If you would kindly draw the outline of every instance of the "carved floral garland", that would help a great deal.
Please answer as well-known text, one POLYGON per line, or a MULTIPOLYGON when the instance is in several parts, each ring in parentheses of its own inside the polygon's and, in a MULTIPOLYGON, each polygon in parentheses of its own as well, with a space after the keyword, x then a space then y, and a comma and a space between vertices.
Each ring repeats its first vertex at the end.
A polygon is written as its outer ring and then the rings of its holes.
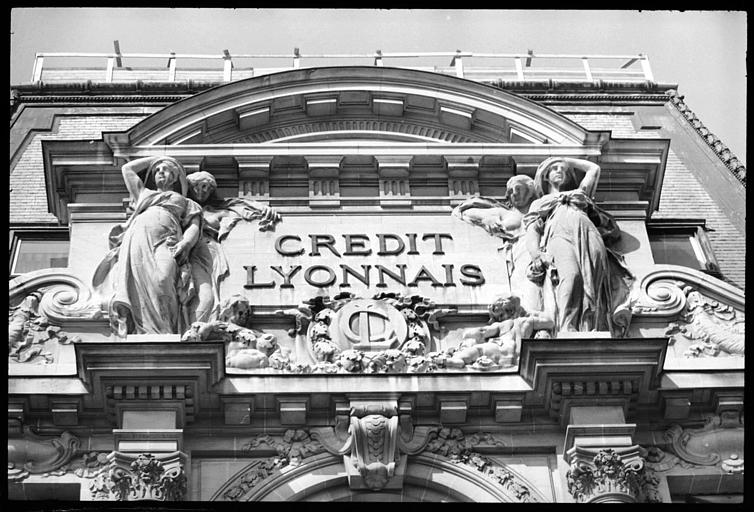
POLYGON ((451 462, 466 465, 480 472, 487 477, 495 481, 514 494, 519 501, 524 502, 534 501, 529 489, 517 481, 513 473, 498 465, 490 459, 471 450, 484 441, 499 446, 505 446, 492 435, 487 433, 479 433, 466 437, 460 429, 442 427, 437 432, 437 437, 427 445, 426 450, 449 458, 451 462))
POLYGON ((288 332, 291 337, 305 337, 316 358, 316 363, 296 364, 280 359, 271 364, 273 368, 299 373, 426 373, 436 371, 442 364, 443 354, 435 352, 428 352, 427 347, 431 345, 431 340, 424 325, 428 324, 437 327, 437 319, 452 310, 437 308, 434 302, 418 295, 406 296, 396 293, 379 293, 373 296, 373 300, 383 301, 401 312, 408 326, 407 339, 402 341, 399 347, 371 353, 353 349, 341 350, 331 339, 329 327, 336 313, 349 302, 357 298, 354 294, 346 292, 331 298, 327 296, 318 296, 304 302, 296 308, 277 312, 282 315, 293 316, 296 326, 288 332))

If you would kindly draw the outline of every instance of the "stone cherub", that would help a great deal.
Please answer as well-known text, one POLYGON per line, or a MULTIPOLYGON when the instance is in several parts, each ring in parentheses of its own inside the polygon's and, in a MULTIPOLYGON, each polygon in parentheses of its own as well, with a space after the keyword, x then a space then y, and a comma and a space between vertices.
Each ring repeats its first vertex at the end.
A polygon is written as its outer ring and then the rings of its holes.
POLYGON ((468 329, 463 332, 462 341, 459 346, 445 361, 445 366, 449 368, 463 368, 472 364, 481 369, 514 365, 519 354, 521 339, 531 337, 538 330, 537 337, 549 337, 547 330, 554 326, 554 322, 546 314, 539 312, 528 313, 521 307, 519 298, 513 295, 505 295, 498 298, 494 303, 489 306, 490 324, 486 326, 468 329))
POLYGON ((210 341, 223 341, 227 343, 226 366, 230 368, 249 369, 257 369, 275 366, 276 360, 283 360, 287 358, 277 343, 276 337, 272 334, 253 329, 247 327, 251 311, 251 307, 247 298, 235 294, 224 302, 220 311, 219 320, 208 322, 194 322, 182 337, 182 341, 193 342, 210 341))

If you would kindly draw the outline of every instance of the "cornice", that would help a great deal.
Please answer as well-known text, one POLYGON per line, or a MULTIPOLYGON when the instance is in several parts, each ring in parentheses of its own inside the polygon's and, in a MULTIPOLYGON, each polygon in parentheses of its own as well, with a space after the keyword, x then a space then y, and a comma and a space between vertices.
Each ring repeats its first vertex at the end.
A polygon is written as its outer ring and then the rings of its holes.
POLYGON ((680 95, 674 88, 664 93, 670 98, 671 102, 720 159, 738 180, 746 187, 746 168, 725 144, 705 126, 692 110, 688 107, 684 101, 684 95, 680 95))

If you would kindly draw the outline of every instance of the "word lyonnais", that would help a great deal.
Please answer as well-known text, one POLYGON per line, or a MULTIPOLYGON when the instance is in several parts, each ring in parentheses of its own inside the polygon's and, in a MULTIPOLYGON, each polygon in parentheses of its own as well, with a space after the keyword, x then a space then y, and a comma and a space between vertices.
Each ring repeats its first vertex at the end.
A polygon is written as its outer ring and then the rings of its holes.
MULTIPOLYGON (((379 288, 389 287, 388 281, 409 287, 418 287, 422 281, 434 287, 456 287, 456 264, 445 263, 431 269, 424 265, 419 268, 409 269, 407 264, 400 263, 388 266, 380 264, 354 264, 338 264, 336 268, 322 264, 311 265, 304 269, 302 265, 292 265, 285 268, 280 265, 271 265, 269 275, 259 280, 256 265, 243 266, 247 273, 245 288, 274 288, 278 283, 281 288, 294 288, 296 277, 303 276, 304 281, 314 287, 325 288, 334 285, 338 280, 340 288, 347 288, 357 281, 368 287, 373 285, 379 288)), ((311 248, 307 256, 318 257, 333 255, 337 258, 375 256, 419 255, 430 250, 432 255, 444 255, 443 241, 453 239, 449 233, 406 233, 405 237, 389 233, 375 234, 374 250, 368 234, 343 234, 341 244, 337 243, 334 236, 327 234, 309 234, 309 245, 299 235, 285 235, 278 237, 275 243, 276 252, 285 257, 297 257, 306 254, 306 247, 311 248)), ((467 286, 480 286, 486 281, 478 265, 464 264, 458 268, 458 283, 467 286)))

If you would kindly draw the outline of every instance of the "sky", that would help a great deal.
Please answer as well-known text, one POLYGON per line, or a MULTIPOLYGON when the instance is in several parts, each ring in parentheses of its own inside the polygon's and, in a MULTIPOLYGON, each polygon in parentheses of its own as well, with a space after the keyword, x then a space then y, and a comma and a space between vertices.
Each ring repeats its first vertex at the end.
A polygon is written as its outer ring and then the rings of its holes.
POLYGON ((613 10, 591 11, 564 10, 292 9, 134 8, 17 8, 11 10, 11 85, 30 82, 35 52, 113 52, 113 40, 118 40, 122 53, 137 53, 220 54, 224 48, 233 53, 291 54, 295 46, 304 54, 395 52, 450 52, 460 50, 481 53, 523 53, 530 49, 536 53, 583 54, 647 54, 657 82, 676 83, 687 104, 710 130, 719 137, 742 162, 746 162, 746 73, 747 15, 746 11, 649 11, 613 10))

